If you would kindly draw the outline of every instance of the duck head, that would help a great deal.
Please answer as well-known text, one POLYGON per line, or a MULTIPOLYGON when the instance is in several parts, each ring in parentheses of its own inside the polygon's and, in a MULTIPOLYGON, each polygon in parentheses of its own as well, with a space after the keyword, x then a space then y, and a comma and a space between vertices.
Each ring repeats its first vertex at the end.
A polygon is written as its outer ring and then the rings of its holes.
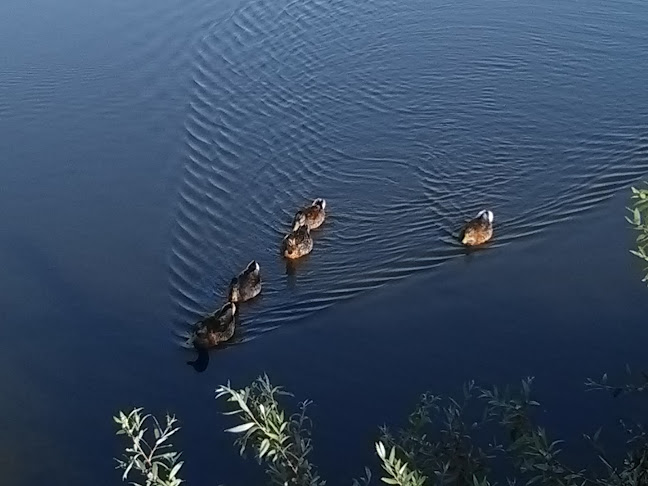
POLYGON ((238 302, 240 298, 239 287, 237 278, 233 278, 230 283, 229 285, 228 294, 228 298, 229 302, 238 302))
POLYGON ((227 302, 221 309, 219 313, 219 318, 230 319, 235 317, 237 312, 237 307, 235 303, 231 302, 227 302))
POLYGON ((462 235, 461 243, 464 245, 469 245, 467 246, 473 245, 476 243, 473 235, 468 232, 469 231, 464 231, 462 235))
POLYGON ((304 212, 300 210, 296 213, 294 218, 293 223, 292 231, 295 232, 296 231, 303 226, 307 226, 307 221, 306 216, 304 212))
POLYGON ((282 248, 282 252, 284 256, 291 258, 297 249, 297 242, 293 234, 289 234, 284 238, 282 248))

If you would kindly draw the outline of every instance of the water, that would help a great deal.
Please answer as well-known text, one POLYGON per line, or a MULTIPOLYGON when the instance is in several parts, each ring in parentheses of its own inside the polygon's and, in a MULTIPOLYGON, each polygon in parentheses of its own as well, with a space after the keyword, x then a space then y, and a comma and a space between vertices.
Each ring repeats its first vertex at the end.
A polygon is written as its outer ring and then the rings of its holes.
POLYGON ((627 253, 633 236, 623 219, 629 186, 648 174, 648 41, 644 34, 648 8, 643 2, 447 2, 233 0, 229 1, 47 2, 26 5, 10 0, 0 7, 0 156, 4 167, 0 203, 4 215, 0 243, 4 324, 0 330, 3 431, 0 442, 3 469, 10 484, 83 483, 114 484, 120 479, 110 459, 120 452, 110 418, 118 409, 140 404, 157 413, 173 411, 183 420, 178 445, 186 451, 186 478, 191 484, 255 482, 260 475, 237 457, 212 392, 227 379, 240 386, 264 371, 303 398, 314 398, 316 460, 332 483, 360 474, 371 459, 377 424, 398 421, 424 389, 453 393, 466 378, 502 384, 535 374, 546 422, 558 436, 593 430, 617 408, 582 393, 583 378, 643 363, 648 295, 640 279, 642 265, 627 253), (241 309, 241 324, 233 342, 191 368, 196 353, 182 346, 192 321, 221 304, 228 280, 253 258, 261 264, 265 285, 262 297, 241 309), (278 244, 296 208, 318 196, 328 199, 328 222, 316 234, 313 254, 289 267, 278 256, 278 244), (487 249, 468 254, 455 242, 459 226, 484 206, 495 211, 496 238, 487 249), (341 449, 337 430, 349 431, 341 449))

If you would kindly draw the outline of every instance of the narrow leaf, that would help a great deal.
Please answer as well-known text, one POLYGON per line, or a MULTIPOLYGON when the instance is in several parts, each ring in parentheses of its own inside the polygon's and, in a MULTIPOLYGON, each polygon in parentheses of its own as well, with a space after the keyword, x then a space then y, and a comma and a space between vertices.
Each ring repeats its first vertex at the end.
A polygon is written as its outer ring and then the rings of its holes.
POLYGON ((392 485, 397 485, 399 484, 398 481, 392 478, 386 477, 382 477, 381 479, 384 483, 392 485))
POLYGON ((180 463, 176 464, 170 472, 169 475, 170 478, 174 478, 179 471, 183 464, 183 462, 178 462, 180 463))
POLYGON ((250 429, 255 426, 255 422, 249 422, 244 424, 233 427, 229 429, 226 429, 226 432, 235 433, 241 433, 246 431, 250 429))

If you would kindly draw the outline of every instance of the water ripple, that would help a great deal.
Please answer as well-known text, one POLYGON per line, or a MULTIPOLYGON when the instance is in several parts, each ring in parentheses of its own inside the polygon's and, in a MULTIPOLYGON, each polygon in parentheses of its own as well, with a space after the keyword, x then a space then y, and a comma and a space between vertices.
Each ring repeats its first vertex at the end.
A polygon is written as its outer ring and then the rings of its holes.
MULTIPOLYGON (((553 38, 542 32, 525 30, 524 10, 514 11, 510 23, 503 24, 486 12, 479 22, 456 17, 449 3, 431 10, 423 0, 404 5, 393 1, 252 0, 219 24, 211 26, 196 48, 192 63, 193 77, 185 127, 184 173, 179 185, 175 235, 170 262, 174 322, 179 336, 202 313, 215 309, 223 298, 226 284, 252 257, 261 263, 265 284, 263 299, 245 308, 239 342, 302 319, 367 290, 379 288, 466 255, 456 240, 460 224, 487 204, 497 216, 497 235, 491 250, 540 233, 553 224, 581 215, 648 171, 648 126, 620 124, 618 119, 591 119, 587 110, 598 99, 581 99, 591 77, 573 75, 584 67, 580 56, 600 33, 596 26, 588 26, 566 52, 556 48, 572 41, 557 30, 553 38), (315 251, 303 261, 288 265, 279 258, 278 245, 296 207, 316 197, 327 197, 330 209, 329 221, 315 234, 315 251), (556 105, 565 107, 556 118, 556 105)), ((623 41, 599 43, 587 56, 596 60, 625 47, 623 41)), ((608 67, 594 63, 587 66, 591 74, 608 67)))

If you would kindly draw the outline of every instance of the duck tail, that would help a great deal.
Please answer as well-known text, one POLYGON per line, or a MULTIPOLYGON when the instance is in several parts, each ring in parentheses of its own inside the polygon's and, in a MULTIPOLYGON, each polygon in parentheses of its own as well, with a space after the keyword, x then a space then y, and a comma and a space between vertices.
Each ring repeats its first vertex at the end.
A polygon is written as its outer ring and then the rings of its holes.
POLYGON ((258 272, 260 271, 260 267, 256 260, 252 260, 247 266, 245 271, 248 272, 258 272))
POLYGON ((493 223, 494 216, 493 212, 489 210, 482 210, 477 214, 476 218, 482 218, 486 219, 489 223, 493 223))
POLYGON ((233 302, 237 300, 238 300, 239 296, 238 279, 238 277, 236 277, 231 280, 229 285, 227 297, 229 302, 233 302))
POLYGON ((322 210, 325 209, 326 205, 326 203, 325 199, 321 198, 318 198, 313 201, 312 205, 320 207, 322 210))

